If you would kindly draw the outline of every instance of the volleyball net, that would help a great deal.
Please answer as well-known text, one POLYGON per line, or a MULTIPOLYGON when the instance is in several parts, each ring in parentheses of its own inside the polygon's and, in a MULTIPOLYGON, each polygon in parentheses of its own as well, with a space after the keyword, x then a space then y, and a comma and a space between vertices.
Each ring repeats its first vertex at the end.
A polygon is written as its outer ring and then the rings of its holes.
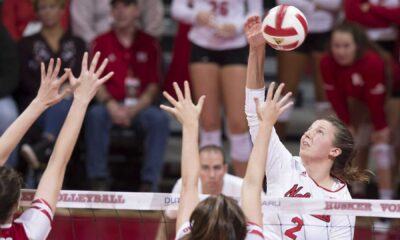
MULTIPOLYGON (((166 216, 165 212, 177 210, 179 202, 179 194, 161 193, 108 192, 82 191, 61 191, 52 230, 48 238, 57 240, 70 239, 76 240, 85 239, 155 239, 161 230, 164 236, 170 236, 163 239, 174 239, 174 220, 166 216)), ((293 214, 300 215, 333 216, 337 215, 346 216, 357 216, 354 239, 400 239, 400 200, 376 200, 364 199, 342 200, 321 200, 302 198, 263 198, 263 214, 293 214), (391 227, 386 229, 378 229, 374 223, 378 218, 390 218, 391 227)), ((34 195, 34 190, 22 190, 21 204, 23 208, 29 207, 34 195)), ((206 198, 206 195, 200 195, 201 199, 206 198)))

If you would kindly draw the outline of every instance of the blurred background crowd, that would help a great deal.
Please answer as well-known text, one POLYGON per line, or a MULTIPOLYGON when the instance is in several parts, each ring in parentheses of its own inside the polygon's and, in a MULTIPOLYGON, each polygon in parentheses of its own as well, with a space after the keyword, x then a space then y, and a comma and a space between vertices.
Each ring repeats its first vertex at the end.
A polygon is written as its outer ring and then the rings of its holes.
MULTIPOLYGON (((204 168, 210 181, 220 181, 226 172, 242 177, 252 147, 244 112, 244 93, 248 50, 243 30, 243 24, 247 16, 254 15, 264 16, 269 9, 279 4, 293 5, 304 13, 309 23, 309 32, 305 41, 298 49, 288 52, 278 52, 268 47, 266 57, 265 80, 284 82, 287 90, 294 93, 295 106, 282 116, 276 128, 280 137, 288 146, 300 140, 300 135, 315 118, 335 113, 353 132, 358 152, 355 164, 361 168, 370 168, 374 174, 370 184, 351 184, 353 197, 391 199, 398 198, 398 167, 400 140, 400 84, 399 49, 400 0, 388 0, 204 0, 2 0, 1 5, 0 46, 0 135, 36 95, 40 82, 40 62, 47 62, 52 58, 61 58, 64 68, 71 68, 75 75, 79 75, 81 58, 86 50, 93 55, 97 50, 111 61, 105 72, 114 71, 114 75, 98 93, 87 114, 84 127, 67 173, 65 188, 74 189, 169 192, 179 176, 180 132, 179 124, 157 106, 163 101, 161 91, 174 93, 172 84, 175 80, 182 87, 183 81, 189 79, 195 100, 205 94, 207 98, 201 120, 200 145, 222 147, 225 151, 228 168, 204 168)), ((71 104, 71 97, 67 97, 49 110, 40 118, 6 164, 17 169, 23 174, 27 187, 35 188, 71 104)), ((292 148, 293 154, 297 154, 298 149, 292 148)))

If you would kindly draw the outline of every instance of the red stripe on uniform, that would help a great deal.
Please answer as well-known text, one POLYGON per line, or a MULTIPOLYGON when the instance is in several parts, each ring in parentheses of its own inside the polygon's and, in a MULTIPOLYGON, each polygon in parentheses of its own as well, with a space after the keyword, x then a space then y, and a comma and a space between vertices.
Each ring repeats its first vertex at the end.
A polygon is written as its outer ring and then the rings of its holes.
POLYGON ((40 208, 36 206, 32 206, 31 208, 36 209, 43 213, 49 220, 51 222, 52 221, 51 218, 50 214, 45 210, 40 208))
POLYGON ((263 238, 264 240, 264 236, 263 233, 257 230, 254 229, 250 231, 249 234, 257 235, 263 238))
POLYGON ((37 199, 33 201, 32 204, 39 203, 45 204, 52 212, 54 210, 51 208, 49 203, 43 199, 37 199))

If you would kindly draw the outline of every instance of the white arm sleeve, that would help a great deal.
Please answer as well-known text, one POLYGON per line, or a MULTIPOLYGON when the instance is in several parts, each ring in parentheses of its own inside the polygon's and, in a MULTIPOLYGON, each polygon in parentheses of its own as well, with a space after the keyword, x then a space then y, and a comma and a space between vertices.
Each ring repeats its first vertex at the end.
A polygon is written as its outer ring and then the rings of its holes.
POLYGON ((42 200, 36 199, 38 200, 33 201, 31 207, 24 212, 19 218, 15 220, 15 222, 22 223, 24 227, 25 231, 27 235, 30 240, 44 240, 48 235, 51 229, 51 223, 53 218, 53 214, 50 208, 46 202, 42 200))
MULTIPOLYGON (((271 173, 279 174, 280 170, 292 168, 292 160, 293 156, 286 148, 280 140, 276 132, 273 128, 269 145, 268 151, 268 155, 266 169, 266 175, 270 177, 271 173), (279 171, 271 171, 274 169, 279 171)), ((254 100, 256 98, 260 99, 260 101, 264 101, 265 97, 265 88, 259 89, 254 90, 246 88, 245 110, 250 131, 252 141, 254 142, 258 132, 259 128, 259 124, 257 115, 256 110, 256 106, 254 100)))
POLYGON ((194 24, 196 20, 197 12, 192 8, 188 5, 188 0, 173 0, 171 8, 171 13, 174 18, 185 23, 193 25, 194 24))

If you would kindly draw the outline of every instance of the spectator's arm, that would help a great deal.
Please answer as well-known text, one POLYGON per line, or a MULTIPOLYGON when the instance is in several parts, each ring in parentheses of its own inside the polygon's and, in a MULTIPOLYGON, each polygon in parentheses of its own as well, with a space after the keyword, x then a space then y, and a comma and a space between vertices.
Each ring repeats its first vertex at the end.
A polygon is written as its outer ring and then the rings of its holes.
POLYGON ((192 8, 188 5, 188 1, 186 0, 173 0, 171 8, 171 13, 174 18, 187 24, 192 25, 196 22, 197 12, 192 8))
POLYGON ((345 15, 347 20, 361 24, 366 27, 377 28, 387 27, 391 24, 390 23, 384 19, 369 13, 362 12, 361 8, 361 4, 365 2, 367 2, 363 0, 345 0, 344 3, 344 9, 345 15))
POLYGON ((95 19, 95 10, 99 8, 92 4, 103 4, 100 2, 106 2, 106 4, 109 4, 108 1, 102 1, 78 0, 73 0, 71 3, 71 24, 72 30, 74 34, 83 38, 86 43, 90 43, 97 35, 95 24, 95 21, 104 21, 107 26, 110 22, 108 18, 103 18, 95 19))
POLYGON ((140 0, 142 16, 141 17, 143 30, 154 37, 160 37, 163 32, 164 9, 163 1, 159 0, 142 0, 141 2, 140 0))
POLYGON ((19 40, 21 36, 22 33, 18 28, 16 24, 16 9, 18 4, 17 1, 13 0, 4 0, 2 4, 2 21, 4 25, 7 29, 15 41, 19 40))

